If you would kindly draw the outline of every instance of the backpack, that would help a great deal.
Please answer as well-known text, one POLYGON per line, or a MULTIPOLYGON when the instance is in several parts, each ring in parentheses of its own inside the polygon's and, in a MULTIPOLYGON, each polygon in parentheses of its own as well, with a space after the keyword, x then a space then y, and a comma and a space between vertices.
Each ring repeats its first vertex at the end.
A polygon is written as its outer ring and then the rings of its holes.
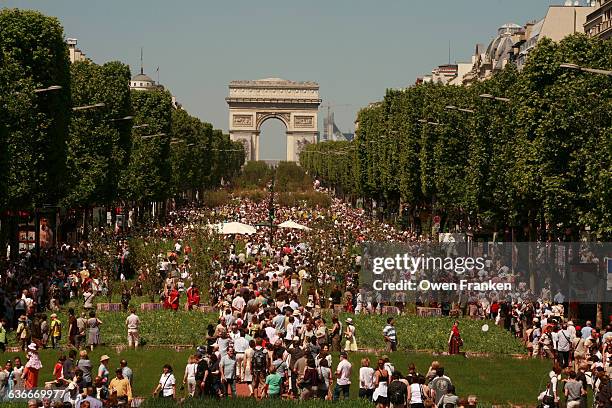
POLYGON ((395 405, 402 405, 406 404, 407 392, 407 386, 402 381, 396 380, 390 383, 387 389, 387 394, 390 402, 395 405))
POLYGON ((444 408, 456 408, 456 404, 452 402, 446 402, 446 394, 442 399, 440 403, 440 407, 441 406, 444 408))
POLYGON ((196 381, 202 381, 204 378, 205 373, 208 369, 208 364, 206 360, 205 359, 201 359, 198 363, 197 365, 195 377, 196 381))
POLYGON ((305 380, 309 380, 311 386, 318 386, 320 382, 318 370, 311 368, 309 368, 307 374, 304 379, 305 380))
POLYGON ((253 367, 255 371, 265 372, 267 368, 267 357, 265 353, 262 349, 256 349, 253 356, 253 367))

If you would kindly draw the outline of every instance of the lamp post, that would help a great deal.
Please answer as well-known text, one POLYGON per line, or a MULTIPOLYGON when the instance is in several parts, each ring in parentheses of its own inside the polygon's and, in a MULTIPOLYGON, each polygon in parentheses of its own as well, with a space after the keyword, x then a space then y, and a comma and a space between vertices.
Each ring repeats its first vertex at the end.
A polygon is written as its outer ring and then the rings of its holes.
POLYGON ((82 106, 74 107, 71 109, 74 111, 78 111, 89 110, 98 108, 105 107, 105 103, 97 103, 95 104, 82 106))
POLYGON ((41 93, 58 90, 61 90, 63 87, 59 85, 51 85, 50 87, 44 88, 34 89, 34 92, 37 93, 41 93))
POLYGON ((454 110, 466 113, 469 113, 472 114, 476 112, 472 109, 462 108, 452 105, 450 105, 445 107, 446 110, 454 110))
POLYGON ((269 214, 270 234, 270 245, 272 245, 274 236, 273 223, 275 217, 274 202, 274 191, 275 185, 276 169, 273 173, 271 182, 269 186, 270 197, 268 209, 269 214))
POLYGON ((125 117, 113 119, 110 119, 107 121, 112 122, 129 121, 134 119, 134 116, 125 116, 125 117))
POLYGON ((161 137, 166 136, 166 133, 158 133, 156 134, 146 135, 139 137, 142 139, 149 139, 157 137, 161 137))
POLYGON ((479 97, 483 98, 507 103, 511 101, 511 99, 504 97, 498 97, 490 94, 484 93, 486 94, 480 94, 479 97))
POLYGON ((580 65, 569 63, 560 64, 560 68, 571 69, 586 72, 604 75, 611 76, 612 76, 612 71, 608 70, 598 69, 579 66, 580 65))

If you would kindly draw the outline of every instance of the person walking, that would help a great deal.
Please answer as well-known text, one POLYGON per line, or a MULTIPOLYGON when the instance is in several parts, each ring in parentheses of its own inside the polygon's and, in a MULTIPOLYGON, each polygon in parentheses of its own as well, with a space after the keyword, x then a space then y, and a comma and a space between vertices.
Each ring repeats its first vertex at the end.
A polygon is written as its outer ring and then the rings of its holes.
POLYGON ((338 401, 342 392, 344 400, 349 398, 349 392, 351 381, 352 366, 348 359, 348 355, 346 351, 340 352, 340 361, 336 369, 336 385, 334 389, 333 396, 333 400, 338 401))
POLYGON ((219 365, 220 369, 220 376, 221 382, 223 389, 223 395, 228 396, 228 385, 231 393, 231 398, 236 398, 236 374, 237 366, 234 348, 233 347, 229 347, 226 354, 221 357, 219 365))
POLYGON ((256 341, 256 345, 250 363, 250 372, 252 376, 252 385, 254 394, 256 399, 261 399, 263 395, 261 391, 265 381, 267 372, 270 365, 268 354, 262 346, 262 339, 258 338, 256 341))
POLYGON ((110 358, 109 356, 105 354, 100 357, 100 364, 98 368, 97 377, 101 378, 100 379, 100 383, 101 383, 103 387, 108 388, 110 372, 108 368, 110 358))
POLYGON ((460 321, 456 320, 453 325, 450 334, 448 342, 449 350, 449 354, 453 355, 455 354, 459 354, 461 345, 463 347, 463 342, 461 338, 460 333, 458 327, 460 321))
POLYGON ((363 358, 361 361, 361 367, 359 371, 359 398, 362 398, 371 401, 374 390, 374 369, 370 366, 370 362, 369 358, 363 358))
POLYGON ((123 376, 123 370, 119 368, 115 370, 116 377, 110 381, 109 388, 109 396, 117 399, 117 405, 125 407, 130 407, 133 398, 131 385, 129 380, 123 376))
POLYGON ((331 395, 331 386, 333 382, 332 372, 329 366, 328 359, 324 359, 319 362, 318 372, 320 380, 318 391, 318 398, 322 400, 330 400, 332 396, 331 395))
POLYGON ((576 379, 577 375, 575 371, 571 370, 569 373, 569 378, 564 387, 564 393, 566 397, 567 401, 566 406, 568 408, 580 408, 582 399, 587 395, 587 391, 583 386, 582 382, 576 379))
POLYGON ((341 351, 341 347, 340 344, 342 336, 342 325, 339 320, 337 316, 332 316, 332 327, 330 335, 332 348, 332 351, 341 351))
POLYGON ((411 408, 425 408, 425 401, 430 400, 432 404, 433 402, 430 397, 431 393, 429 387, 425 383, 425 377, 419 374, 414 378, 415 380, 410 385, 408 392, 408 402, 411 408))
POLYGON ((183 383, 187 388, 187 395, 192 398, 195 394, 196 384, 196 376, 198 363, 198 359, 196 355, 189 355, 188 363, 185 368, 185 372, 183 378, 183 383))
POLYGON ((398 372, 394 372, 391 377, 391 381, 388 386, 387 391, 388 400, 390 404, 392 404, 393 408, 406 408, 408 399, 408 383, 403 377, 402 379, 398 372))
POLYGON ((346 340, 345 347, 345 351, 350 351, 354 352, 358 350, 355 333, 356 329, 353 323, 352 318, 347 318, 346 321, 347 326, 345 330, 345 336, 346 340))
POLYGON ((375 389, 373 395, 373 400, 376 404, 376 408, 387 408, 389 404, 387 390, 390 378, 390 375, 388 371, 385 367, 385 361, 381 357, 378 361, 377 369, 374 374, 374 383, 375 389))
POLYGON ((131 385, 133 386, 133 371, 128 365, 127 361, 125 359, 121 359, 123 360, 120 360, 120 367, 122 370, 123 376, 128 379, 131 385))
POLYGON ((387 324, 383 330, 383 335, 386 345, 386 350, 390 352, 397 351, 397 334, 395 326, 395 322, 393 317, 389 317, 387 320, 387 324))
POLYGON ((95 346, 99 345, 101 343, 100 330, 99 328, 102 323, 95 315, 95 311, 91 310, 89 313, 89 318, 87 321, 87 326, 89 330, 88 344, 92 352, 95 346))
POLYGON ((78 337, 79 331, 74 309, 69 307, 68 314, 69 314, 68 321, 68 343, 71 347, 78 348, 78 337))
POLYGON ((37 344, 32 343, 27 347, 28 351, 27 356, 28 360, 21 376, 25 389, 34 389, 38 387, 38 379, 40 370, 43 366, 39 357, 37 344))
POLYGON ((52 348, 56 349, 59 347, 59 343, 61 339, 62 329, 62 322, 58 319, 57 314, 53 313, 50 317, 51 318, 50 327, 50 331, 52 344, 52 348))
POLYGON ((156 387, 153 392, 153 396, 166 399, 175 399, 176 393, 176 381, 173 372, 172 368, 169 364, 165 364, 159 381, 156 387))
POLYGON ((139 331, 140 321, 139 317, 135 314, 135 310, 132 306, 130 309, 130 315, 126 318, 126 322, 125 322, 127 329, 128 347, 132 348, 132 346, 136 349, 139 345, 139 331))

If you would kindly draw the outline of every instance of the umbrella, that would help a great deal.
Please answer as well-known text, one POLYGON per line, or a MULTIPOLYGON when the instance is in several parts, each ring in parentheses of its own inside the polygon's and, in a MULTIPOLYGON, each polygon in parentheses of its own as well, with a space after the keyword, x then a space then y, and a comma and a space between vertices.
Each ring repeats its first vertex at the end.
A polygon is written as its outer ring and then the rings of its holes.
POLYGON ((229 223, 209 224, 208 227, 221 234, 227 235, 230 234, 252 234, 256 233, 255 228, 249 225, 237 222, 227 222, 229 223))
POLYGON ((311 228, 305 226, 297 223, 291 220, 278 224, 278 227, 283 228, 288 228, 309 231, 311 228))

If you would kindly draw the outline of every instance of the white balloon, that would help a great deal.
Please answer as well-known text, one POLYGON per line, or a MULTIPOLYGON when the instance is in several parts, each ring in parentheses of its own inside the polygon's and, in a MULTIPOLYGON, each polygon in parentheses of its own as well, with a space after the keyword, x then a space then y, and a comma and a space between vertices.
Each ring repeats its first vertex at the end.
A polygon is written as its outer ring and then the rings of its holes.
POLYGON ((489 329, 489 328, 488 324, 483 324, 482 329, 483 332, 487 332, 489 329))

